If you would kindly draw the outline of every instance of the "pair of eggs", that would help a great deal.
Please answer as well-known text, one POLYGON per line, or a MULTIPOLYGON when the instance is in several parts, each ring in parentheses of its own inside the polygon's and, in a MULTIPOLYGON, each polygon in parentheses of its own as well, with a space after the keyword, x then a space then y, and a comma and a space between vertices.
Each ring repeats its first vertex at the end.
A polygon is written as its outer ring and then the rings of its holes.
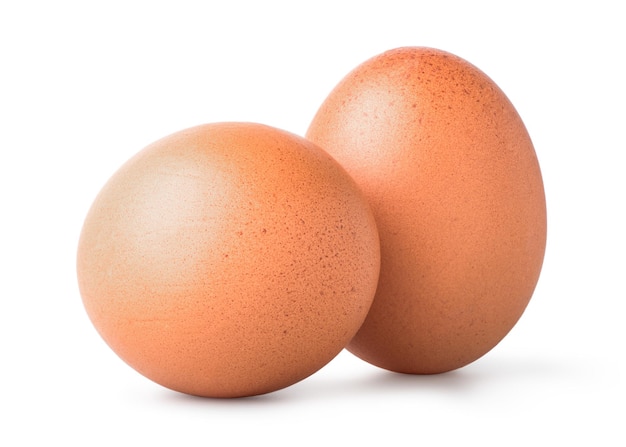
POLYGON ((437 374, 466 366, 492 349, 514 326, 528 304, 539 277, 546 244, 546 210, 542 179, 534 148, 522 120, 503 92, 482 71, 455 55, 431 48, 409 47, 387 51, 359 65, 338 84, 318 110, 304 138, 276 128, 254 123, 214 123, 183 130, 147 146, 119 169, 99 193, 87 215, 79 241, 77 263, 79 287, 87 313, 101 336, 124 361, 151 380, 179 392, 208 397, 241 397, 271 392, 291 385, 315 373, 345 348, 369 363, 398 373, 437 374))

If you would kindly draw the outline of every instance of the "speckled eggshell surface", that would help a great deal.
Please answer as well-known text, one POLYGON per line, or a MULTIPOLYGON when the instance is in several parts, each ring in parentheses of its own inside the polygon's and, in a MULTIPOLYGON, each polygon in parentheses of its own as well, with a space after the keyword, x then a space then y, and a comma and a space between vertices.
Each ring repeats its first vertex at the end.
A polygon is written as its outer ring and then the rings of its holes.
POLYGON ((363 63, 345 77, 322 104, 305 136, 325 149, 346 168, 367 196, 378 223, 381 247, 381 271, 377 294, 366 321, 347 349, 368 362, 393 371, 420 374, 440 373, 462 367, 486 354, 512 329, 529 303, 540 274, 546 244, 546 209, 542 178, 534 147, 522 120, 507 97, 489 77, 467 61, 441 50, 419 47, 394 48, 363 63))
POLYGON ((214 123, 186 129, 159 140, 138 153, 117 171, 97 196, 85 220, 78 247, 77 269, 80 290, 87 313, 101 336, 118 355, 141 374, 166 387, 188 394, 213 397, 236 397, 263 394, 294 384, 320 369, 342 350, 363 322, 374 296, 380 266, 378 235, 373 215, 362 193, 340 165, 317 146, 303 138, 275 128, 253 123, 214 123))

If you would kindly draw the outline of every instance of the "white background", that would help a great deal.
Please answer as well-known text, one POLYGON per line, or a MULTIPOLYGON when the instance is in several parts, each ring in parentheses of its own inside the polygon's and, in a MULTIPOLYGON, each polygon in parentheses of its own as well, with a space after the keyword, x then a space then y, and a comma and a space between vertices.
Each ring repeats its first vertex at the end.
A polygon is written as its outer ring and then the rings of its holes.
POLYGON ((504 2, 394 1, 233 1, 229 2, 155 1, 7 1, 0 2, 0 386, 0 445, 362 445, 459 445, 468 442, 484 445, 626 445, 625 324, 625 196, 626 32, 619 2, 504 2), (319 104, 338 81, 359 63, 387 49, 410 45, 436 46, 465 58, 490 75, 515 104, 534 141, 544 177, 549 213, 548 245, 542 275, 528 309, 510 334, 490 353, 469 366, 445 375, 424 377, 390 374, 344 352, 312 377, 281 391, 254 398, 229 400, 195 399, 164 389, 131 370, 101 341, 84 312, 76 284, 75 251, 83 218, 101 186, 126 159, 152 141, 182 128, 213 121, 257 121, 303 135, 319 104))

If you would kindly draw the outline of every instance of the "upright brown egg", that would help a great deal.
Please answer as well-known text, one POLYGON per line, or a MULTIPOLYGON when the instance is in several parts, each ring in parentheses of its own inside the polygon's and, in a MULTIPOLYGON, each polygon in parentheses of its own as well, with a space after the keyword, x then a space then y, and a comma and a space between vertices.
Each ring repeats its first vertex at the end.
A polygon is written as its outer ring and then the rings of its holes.
POLYGON ((370 59, 349 73, 329 95, 312 121, 306 137, 327 150, 353 176, 370 201, 379 229, 381 248, 381 271, 377 294, 366 321, 348 347, 351 352, 373 364, 397 372, 424 374, 444 372, 461 367, 486 354, 513 328, 527 306, 539 278, 546 242, 546 211, 543 184, 537 157, 525 126, 508 98, 488 76, 460 57, 435 49, 413 47, 391 50, 370 59))
POLYGON ((85 220, 78 247, 77 271, 80 289, 86 311, 102 337, 119 356, 139 372, 163 386, 189 394, 214 397, 236 397, 266 393, 294 384, 321 368, 342 350, 363 323, 375 293, 379 270, 379 243, 374 218, 364 196, 343 168, 324 151, 303 138, 278 129, 251 123, 218 123, 189 128, 159 140, 138 153, 117 171, 98 195, 85 220))

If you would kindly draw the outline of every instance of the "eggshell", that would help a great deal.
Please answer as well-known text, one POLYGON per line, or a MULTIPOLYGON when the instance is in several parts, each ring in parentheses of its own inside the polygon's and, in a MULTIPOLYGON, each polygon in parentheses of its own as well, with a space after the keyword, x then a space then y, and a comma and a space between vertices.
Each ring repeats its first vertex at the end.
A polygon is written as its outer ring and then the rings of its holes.
POLYGON ((344 169, 324 151, 303 138, 278 129, 254 123, 214 123, 183 130, 151 144, 123 165, 100 191, 85 220, 78 247, 77 270, 80 289, 86 311, 102 337, 119 356, 140 373, 166 387, 188 394, 215 397, 239 397, 266 393, 294 384, 323 367, 344 348, 363 322, 375 294, 380 264, 379 242, 375 222, 366 199, 344 169))
POLYGON ((347 169, 367 196, 377 221, 381 246, 381 271, 377 294, 366 321, 347 349, 372 364, 394 371, 419 374, 438 373, 460 368, 486 354, 513 328, 527 306, 539 277, 546 244, 546 207, 541 174, 534 148, 523 122, 507 97, 489 77, 465 60, 444 51, 420 47, 397 48, 374 57, 354 69, 332 91, 315 116, 305 136, 325 149, 347 169))

